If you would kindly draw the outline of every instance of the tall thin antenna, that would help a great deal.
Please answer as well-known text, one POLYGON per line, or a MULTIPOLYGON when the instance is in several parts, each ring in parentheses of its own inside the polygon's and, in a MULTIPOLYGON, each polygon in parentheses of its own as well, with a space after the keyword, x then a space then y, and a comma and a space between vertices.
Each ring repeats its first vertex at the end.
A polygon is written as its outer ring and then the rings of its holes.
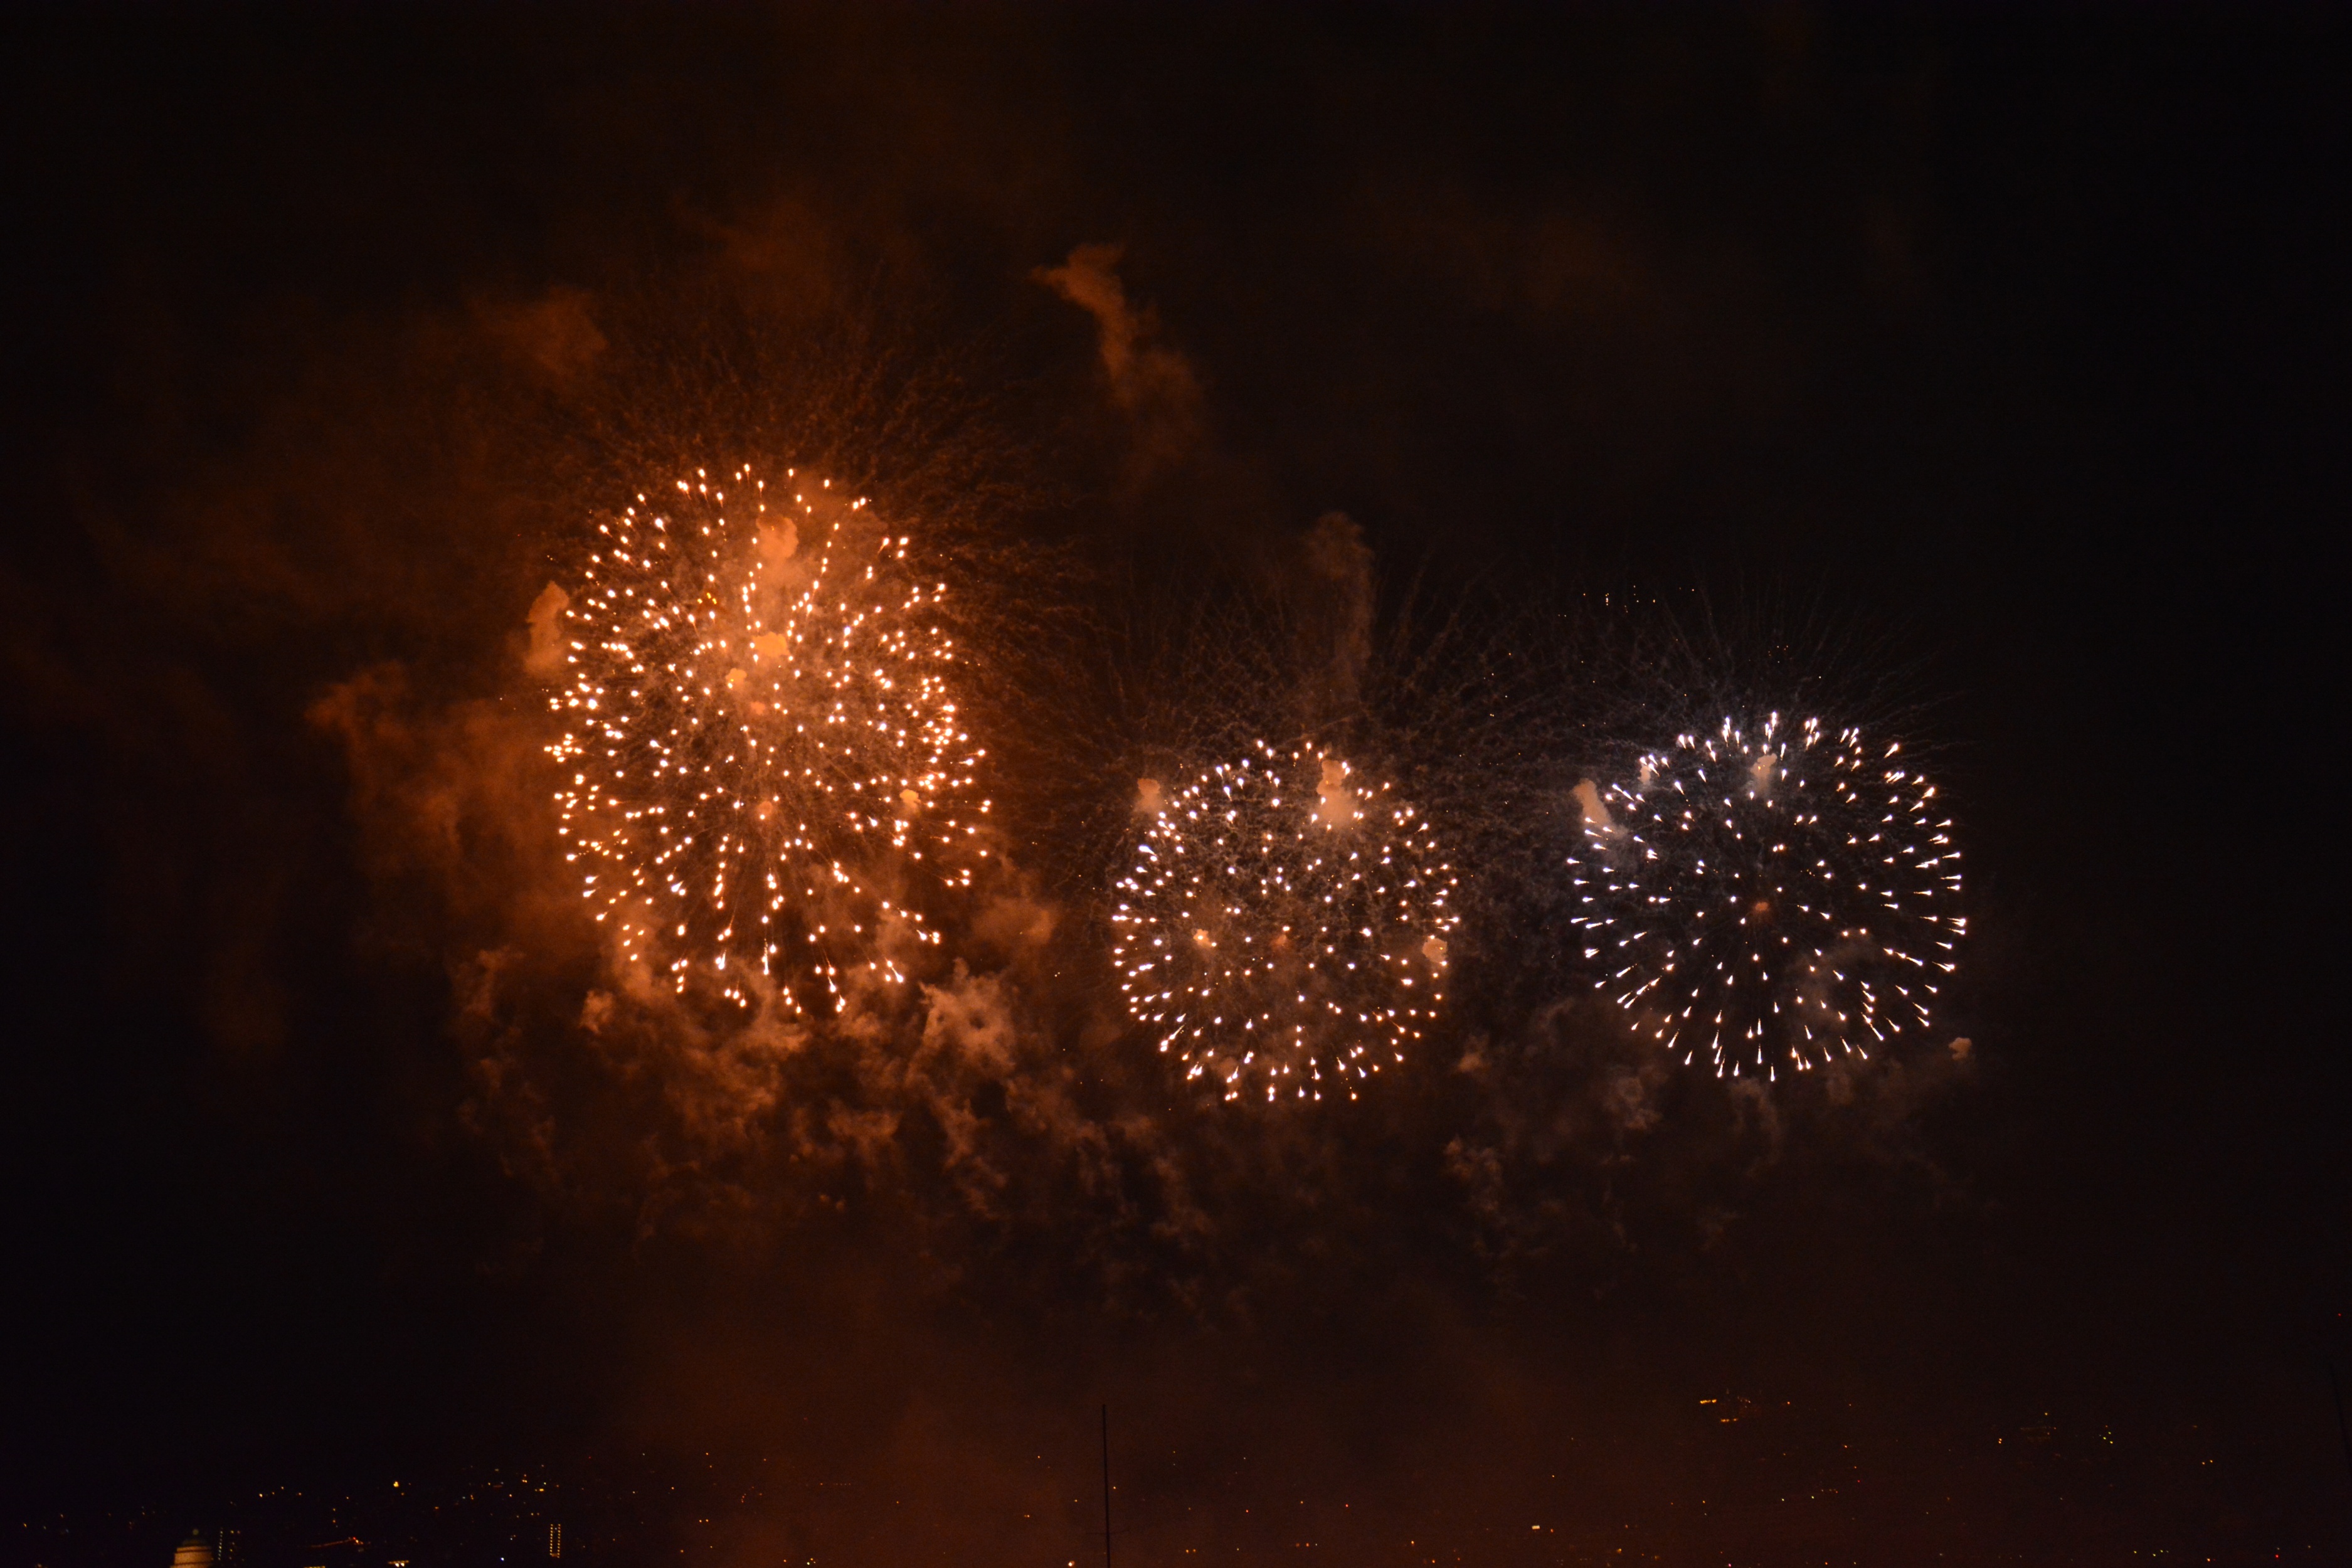
POLYGON ((2352 1426, 2347 1426, 2345 1408, 2340 1387, 2333 1362, 2330 1358, 2326 1363, 2339 1431, 2339 1438, 2344 1448, 2348 1472, 2352 1472, 2352 1426))
POLYGON ((1111 1568, 1112 1538, 1110 1505, 1111 1498, 1108 1426, 1108 1406, 1106 1403, 1101 1408, 1101 1433, 1104 1533, 1104 1568, 1111 1568))

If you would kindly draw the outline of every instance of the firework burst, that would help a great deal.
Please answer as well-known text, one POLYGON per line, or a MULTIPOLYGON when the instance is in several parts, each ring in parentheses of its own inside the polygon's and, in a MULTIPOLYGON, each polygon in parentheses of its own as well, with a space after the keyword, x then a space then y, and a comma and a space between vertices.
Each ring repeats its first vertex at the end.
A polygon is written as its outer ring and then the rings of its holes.
POLYGON ((907 890, 919 871, 936 884, 969 886, 978 817, 990 808, 973 791, 979 752, 960 722, 953 685, 958 653, 940 609, 947 588, 914 572, 909 537, 889 534, 866 506, 789 470, 774 489, 744 468, 717 481, 701 470, 656 502, 646 496, 600 526, 564 613, 565 686, 551 701, 569 728, 549 751, 570 774, 556 795, 560 831, 597 921, 610 926, 623 963, 643 965, 682 995, 697 983, 740 1007, 771 996, 800 1011, 819 994, 837 1005, 845 964, 864 963, 892 982, 906 979, 880 936, 886 924, 937 942, 907 890))
POLYGON ((1606 966, 1603 988, 1643 1031, 1690 1064, 1705 1055, 1719 1075, 1776 1077, 1780 1069, 1805 1070, 1929 1026, 1939 984, 1952 973, 1966 919, 1953 910, 1960 891, 1959 856, 1931 784, 1900 757, 1900 742, 1869 746, 1856 729, 1828 733, 1814 718, 1790 728, 1776 712, 1756 725, 1726 717, 1713 734, 1683 734, 1671 748, 1642 756, 1635 780, 1578 789, 1585 815, 1574 873, 1583 957, 1606 966))
POLYGON ((1150 816, 1129 872, 1117 882, 1113 952, 1129 1012, 1188 1067, 1188 1078, 1214 1079, 1228 1100, 1263 1092, 1266 1100, 1321 1100, 1327 1091, 1354 1096, 1363 1079, 1397 1061, 1435 1017, 1443 1002, 1457 880, 1424 816, 1381 784, 1366 784, 1346 763, 1311 747, 1283 752, 1262 742, 1235 763, 1216 765, 1173 793, 1143 780, 1142 805, 1150 816))

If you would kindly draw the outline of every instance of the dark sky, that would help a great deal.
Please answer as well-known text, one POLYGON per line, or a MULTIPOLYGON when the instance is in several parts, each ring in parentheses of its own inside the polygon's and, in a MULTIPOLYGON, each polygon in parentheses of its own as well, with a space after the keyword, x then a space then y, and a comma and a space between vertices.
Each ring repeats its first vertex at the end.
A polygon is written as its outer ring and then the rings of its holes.
MULTIPOLYGON (((637 1446, 758 1455, 925 1497, 869 1561, 1064 1562, 1076 1525, 1007 1523, 1084 1475, 1096 1403, 1133 1434, 1131 1562, 1295 1552, 1266 1510, 1297 1507, 1349 1562, 1597 1560, 1622 1538, 1675 1562, 2115 1561, 2157 1548, 2231 1561, 2352 1552, 2352 1482, 2327 1381, 2352 1367, 2340 935, 2335 534, 2346 517, 2346 27, 2327 10, 1546 12, 1493 9, 844 12, 341 7, 51 9, 11 18, 0 105, 6 142, 5 1035, 7 1500, 205 1499, 243 1485, 637 1446), (553 926, 525 616, 620 474, 750 443, 819 455, 1020 557, 999 610, 1006 683, 1036 678, 1032 642, 1110 665, 1108 604, 1150 617, 1279 571, 1318 515, 1347 512, 1395 584, 1415 573, 1540 629, 1605 592, 1864 627, 1938 762, 1971 856, 1963 1069, 1934 1052, 1866 1074, 1845 1103, 1647 1079, 1655 1123, 1598 1110, 1618 1060, 1549 1019, 1577 987, 1519 946, 1490 941, 1483 1002, 1364 1112, 1269 1122, 1180 1104, 1069 976, 1100 962, 1065 804, 1100 759, 1008 736, 1017 873, 991 907, 1042 911, 1043 948, 974 927, 955 986, 1003 1002, 1014 1065, 904 1089, 882 1144, 796 1145, 725 1041, 588 1036, 594 952, 553 926), (1081 258, 1124 288, 1127 362, 1041 273, 1081 258), (952 1155, 954 1115, 982 1125, 993 1207, 952 1155)), ((882 1105, 874 1084, 785 1080, 799 1106, 882 1105)))

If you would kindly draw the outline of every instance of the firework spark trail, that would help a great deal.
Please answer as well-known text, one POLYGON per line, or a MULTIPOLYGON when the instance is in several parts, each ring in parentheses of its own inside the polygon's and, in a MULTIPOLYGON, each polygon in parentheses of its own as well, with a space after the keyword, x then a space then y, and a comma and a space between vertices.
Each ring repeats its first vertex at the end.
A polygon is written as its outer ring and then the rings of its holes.
POLYGON ((1929 1026, 1939 984, 1953 972, 1966 919, 1952 911, 1960 892, 1959 856, 1929 783, 1900 757, 1900 743, 1868 746, 1855 729, 1829 733, 1812 718, 1790 730, 1776 712, 1753 727, 1727 716, 1714 735, 1683 734, 1670 749, 1642 757, 1636 780, 1580 790, 1586 815, 1574 868, 1583 957, 1604 966, 1602 987, 1643 1031, 1690 1063, 1705 1053, 1721 1077, 1807 1069, 1929 1026))
POLYGON ((1238 763, 1214 766, 1171 796, 1145 780, 1153 815, 1129 874, 1118 879, 1113 952, 1129 1013, 1188 1065, 1188 1079, 1215 1079, 1230 1101, 1262 1089, 1267 1100, 1321 1100, 1326 1089, 1355 1098, 1359 1085, 1421 1037, 1442 1006, 1457 880, 1424 816, 1381 784, 1366 787, 1347 763, 1314 748, 1280 752, 1262 742, 1238 763))
POLYGON ((645 497, 600 528, 565 614, 566 688, 550 700, 569 729, 549 751, 572 774, 557 794, 560 830, 598 921, 610 923, 622 962, 645 966, 681 995, 697 980, 741 1008, 770 995, 802 1012, 801 984, 814 979, 837 1007, 845 963, 864 963, 895 983, 907 978, 878 938, 887 921, 934 944, 940 938, 893 888, 916 866, 948 886, 969 886, 982 801, 973 798, 979 752, 960 721, 951 679, 959 651, 940 623, 945 584, 919 578, 908 564, 911 539, 886 533, 866 508, 790 470, 774 494, 747 467, 715 483, 700 469, 661 506, 645 497))

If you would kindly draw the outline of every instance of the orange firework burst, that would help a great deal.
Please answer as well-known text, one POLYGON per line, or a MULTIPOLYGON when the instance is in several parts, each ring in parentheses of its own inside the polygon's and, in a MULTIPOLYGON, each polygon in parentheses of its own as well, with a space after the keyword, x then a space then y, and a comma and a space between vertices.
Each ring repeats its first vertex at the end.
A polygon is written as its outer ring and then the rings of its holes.
POLYGON ((892 925, 921 942, 940 940, 908 900, 915 871, 948 886, 969 886, 977 821, 990 803, 973 797, 979 752, 960 721, 952 684, 958 651, 940 614, 946 585, 915 574, 910 538, 888 532, 866 506, 789 471, 774 492, 746 467, 716 483, 701 470, 658 507, 646 497, 602 524, 564 615, 568 684, 551 701, 570 728, 549 751, 571 773, 556 795, 567 858, 582 869, 583 896, 611 928, 623 963, 645 967, 683 994, 698 981, 740 1007, 770 996, 796 1010, 804 982, 838 1005, 845 964, 866 963, 892 982, 906 978, 881 935, 892 925))
POLYGON ((1424 816, 1379 784, 1366 785, 1347 763, 1314 749, 1280 752, 1262 742, 1236 764, 1219 764, 1169 797, 1147 779, 1141 803, 1152 815, 1113 916, 1115 958, 1129 1013, 1189 1065, 1188 1078, 1214 1078, 1229 1100, 1263 1089, 1266 1099, 1320 1100, 1326 1089, 1348 1092, 1416 1041, 1442 1006, 1456 879, 1424 816))

